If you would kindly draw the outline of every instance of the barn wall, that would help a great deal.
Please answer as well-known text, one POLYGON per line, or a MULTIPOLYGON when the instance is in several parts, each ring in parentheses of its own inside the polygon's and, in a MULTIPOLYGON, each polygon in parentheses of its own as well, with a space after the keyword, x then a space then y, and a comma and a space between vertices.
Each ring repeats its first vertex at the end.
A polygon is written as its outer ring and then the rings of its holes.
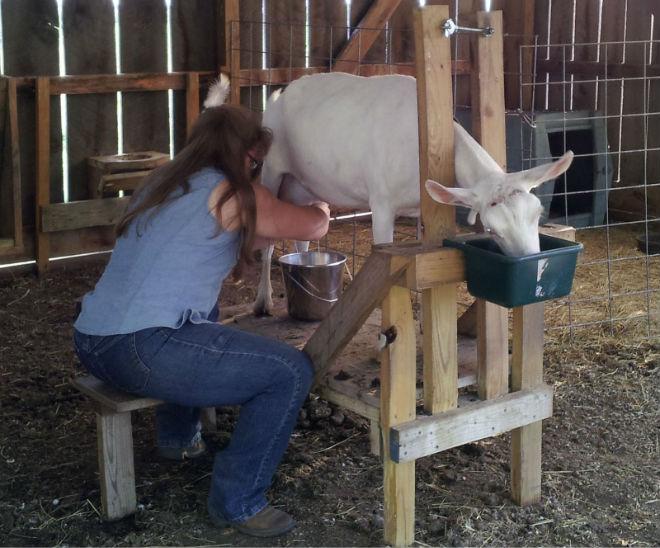
MULTIPOLYGON (((5 71, 6 76, 28 76, 59 75, 58 38, 58 15, 56 1, 30 0, 3 0, 0 4, 2 10, 5 71)), ((69 179, 66 184, 70 200, 88 199, 87 157, 117 153, 117 101, 115 93, 67 96, 69 179)), ((63 4, 63 22, 66 74, 71 75, 116 73, 113 0, 65 0, 63 4)), ((217 30, 217 22, 224 3, 215 0, 172 0, 172 58, 174 71, 216 71, 220 63, 219 54, 224 53, 224 43, 221 48, 217 39, 225 39, 217 30)), ((121 72, 157 73, 167 71, 166 42, 166 13, 164 0, 132 0, 120 2, 121 72)), ((124 152, 147 150, 169 151, 169 115, 167 92, 123 93, 124 152)), ((0 249, 0 264, 33 257, 33 230, 35 219, 35 102, 33 90, 24 88, 19 91, 18 109, 20 130, 22 209, 26 240, 24 253, 0 249)), ((105 228, 53 234, 53 253, 58 255, 96 250, 112 245, 111 231, 105 228)), ((51 102, 51 186, 51 203, 64 202, 60 97, 52 97, 51 102)), ((179 150, 185 141, 185 92, 177 90, 174 94, 174 149, 179 150)), ((0 215, 6 219, 10 206, 4 187, 1 192, 0 215)), ((4 173, 9 167, 3 162, 0 181, 8 180, 4 173)))
MULTIPOLYGON (((660 151, 642 152, 646 148, 658 148, 660 144, 660 114, 645 117, 644 113, 660 113, 660 82, 657 78, 644 82, 645 66, 648 61, 649 39, 660 40, 660 26, 656 22, 652 38, 651 14, 660 17, 660 4, 649 0, 603 0, 601 46, 593 45, 598 42, 599 0, 578 0, 575 4, 575 19, 577 23, 573 25, 573 0, 539 0, 536 4, 536 31, 542 44, 572 44, 575 31, 574 43, 591 45, 576 46, 574 54, 575 61, 597 63, 610 66, 608 73, 624 63, 629 67, 624 78, 609 75, 609 82, 575 84, 572 94, 570 85, 551 85, 548 101, 550 110, 570 110, 571 94, 573 101, 572 109, 594 110, 597 103, 599 113, 613 117, 607 122, 608 140, 614 165, 614 188, 660 183, 660 151), (548 38, 548 21, 550 17, 550 34, 548 38)), ((610 210, 627 218, 646 219, 644 192, 642 188, 610 192, 610 210)), ((648 191, 649 215, 660 215, 660 189, 651 187, 648 191)), ((563 59, 571 61, 572 47, 551 47, 550 58, 561 63, 563 59)), ((542 87, 537 87, 537 110, 545 107, 545 93, 542 87)), ((574 73, 574 81, 595 80, 593 75, 574 73)), ((561 71, 551 75, 551 81, 560 82, 565 78, 561 71)), ((653 63, 657 69, 659 44, 656 43, 653 63)), ((546 56, 546 48, 540 48, 539 55, 546 56)), ((566 79, 570 79, 571 73, 566 73, 566 79)))

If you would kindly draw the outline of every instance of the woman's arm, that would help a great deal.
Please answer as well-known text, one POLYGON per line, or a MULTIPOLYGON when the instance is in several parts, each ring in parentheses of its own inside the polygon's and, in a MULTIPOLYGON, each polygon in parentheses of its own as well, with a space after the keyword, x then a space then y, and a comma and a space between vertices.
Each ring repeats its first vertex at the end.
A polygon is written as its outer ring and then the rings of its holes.
POLYGON ((329 221, 329 208, 326 203, 320 202, 307 206, 298 206, 278 199, 271 194, 269 190, 259 184, 254 184, 257 209, 256 230, 257 236, 271 239, 318 240, 327 233, 329 221))
MULTIPOLYGON (((254 185, 257 215, 256 220, 256 233, 255 248, 266 246, 268 240, 283 239, 302 240, 318 240, 327 233, 329 221, 329 206, 324 202, 320 202, 307 206, 298 206, 278 199, 271 194, 269 190, 256 182, 254 185)), ((238 201, 233 196, 222 206, 219 220, 224 229, 231 230, 237 230, 240 226, 240 218, 238 210, 238 201)), ((227 189, 229 183, 222 181, 210 196, 209 205, 215 213, 214 206, 227 189)))

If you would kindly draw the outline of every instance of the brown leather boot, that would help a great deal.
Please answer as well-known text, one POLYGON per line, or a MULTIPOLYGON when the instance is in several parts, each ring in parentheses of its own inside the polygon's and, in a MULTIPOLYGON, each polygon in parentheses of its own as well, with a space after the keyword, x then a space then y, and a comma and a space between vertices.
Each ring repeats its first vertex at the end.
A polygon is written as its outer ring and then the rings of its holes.
POLYGON ((211 520, 216 526, 223 527, 231 526, 236 530, 247 535, 257 537, 272 537, 279 536, 289 531, 295 527, 296 523, 290 515, 269 505, 253 516, 242 522, 230 522, 219 516, 209 509, 211 520))

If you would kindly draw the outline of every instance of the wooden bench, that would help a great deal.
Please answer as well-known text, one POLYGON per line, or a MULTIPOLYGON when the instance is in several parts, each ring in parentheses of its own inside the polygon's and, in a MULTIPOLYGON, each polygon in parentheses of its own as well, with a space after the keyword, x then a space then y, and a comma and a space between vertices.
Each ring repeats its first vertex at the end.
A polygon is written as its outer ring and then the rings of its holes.
MULTIPOLYGON (((162 400, 132 395, 117 390, 92 375, 73 378, 72 385, 95 402, 100 485, 102 509, 104 519, 110 521, 117 520, 136 512, 136 495, 131 412, 161 405, 162 400)), ((203 416, 205 426, 213 428, 215 424, 215 409, 205 409, 203 416)))

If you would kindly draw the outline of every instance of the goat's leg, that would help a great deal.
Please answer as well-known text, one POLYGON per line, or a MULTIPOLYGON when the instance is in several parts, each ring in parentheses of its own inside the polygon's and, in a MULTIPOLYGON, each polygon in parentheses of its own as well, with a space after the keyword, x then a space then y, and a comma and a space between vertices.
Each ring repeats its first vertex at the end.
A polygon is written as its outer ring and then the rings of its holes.
POLYGON ((271 262, 274 249, 274 245, 270 244, 267 249, 262 250, 261 268, 261 272, 257 294, 253 307, 254 314, 259 316, 264 315, 270 315, 273 307, 271 275, 271 262))
POLYGON ((393 238, 395 213, 386 208, 372 206, 372 227, 374 243, 379 244, 389 243, 393 242, 393 238))

